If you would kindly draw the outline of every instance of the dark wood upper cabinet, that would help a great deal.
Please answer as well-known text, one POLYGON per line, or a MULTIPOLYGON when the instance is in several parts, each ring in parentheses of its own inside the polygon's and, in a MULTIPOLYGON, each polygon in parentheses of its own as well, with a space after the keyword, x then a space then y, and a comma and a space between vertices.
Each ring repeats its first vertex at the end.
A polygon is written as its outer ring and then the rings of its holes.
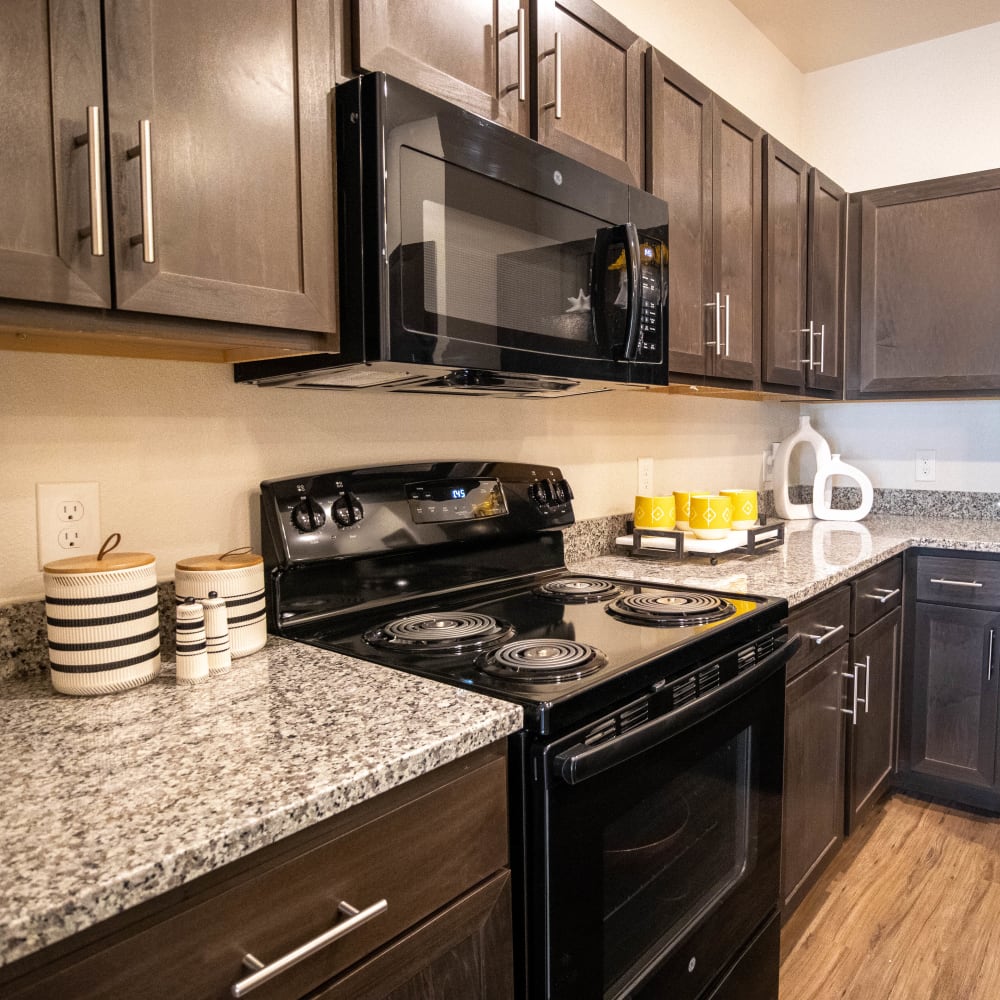
POLYGON ((647 126, 647 176, 649 189, 670 204, 671 291, 670 296, 670 370, 674 374, 747 387, 756 383, 759 373, 760 345, 761 129, 661 53, 651 49, 647 58, 648 119, 647 126))
POLYGON ((804 389, 806 373, 810 366, 807 307, 809 168, 806 162, 769 135, 764 140, 764 182, 762 379, 765 384, 796 389, 804 389))
POLYGON ((841 355, 846 225, 846 195, 842 189, 772 137, 764 137, 763 312, 762 347, 762 380, 766 386, 824 395, 841 394, 843 384, 841 355))
POLYGON ((856 272, 850 320, 851 367, 848 396, 936 395, 990 392, 1000 388, 1000 354, 997 350, 997 317, 1000 313, 1000 239, 1000 169, 852 194, 851 224, 859 230, 859 239, 851 242, 860 257, 851 263, 856 272))
POLYGON ((810 365, 806 372, 806 389, 842 396, 844 384, 843 364, 844 360, 843 342, 845 283, 845 260, 847 241, 847 194, 842 188, 815 168, 811 168, 809 174, 809 205, 807 299, 806 306, 807 328, 813 339, 813 351, 810 365))
POLYGON ((355 70, 381 70, 541 142, 621 180, 641 187, 643 179, 643 111, 642 40, 591 0, 445 0, 390 3, 386 0, 352 0, 352 27, 355 70))
POLYGON ((383 71, 528 136, 531 117, 531 75, 528 0, 464 0, 460 2, 391 2, 387 0, 352 0, 353 63, 355 71, 383 71))
POLYGON ((84 306, 111 305, 110 252, 106 235, 103 249, 98 245, 101 231, 108 232, 103 136, 105 124, 101 56, 101 8, 99 0, 28 0, 4 5, 4 51, 0 66, 0 84, 5 104, 0 155, 0 296, 84 306), (92 236, 84 231, 91 227, 92 210, 100 231, 92 236), (94 108, 92 124, 87 108, 94 108))
POLYGON ((332 84, 330 5, 319 0, 217 0, 209 5, 196 0, 105 0, 109 148, 117 306, 123 309, 303 330, 326 331, 334 329, 334 248, 332 137, 330 95, 332 84), (148 151, 139 139, 145 121, 149 123, 148 151), (140 183, 144 171, 151 175, 151 189, 140 183))
POLYGON ((537 84, 534 111, 536 118, 535 134, 540 142, 636 186, 643 185, 643 88, 642 55, 646 43, 591 0, 537 0, 533 5, 537 84))

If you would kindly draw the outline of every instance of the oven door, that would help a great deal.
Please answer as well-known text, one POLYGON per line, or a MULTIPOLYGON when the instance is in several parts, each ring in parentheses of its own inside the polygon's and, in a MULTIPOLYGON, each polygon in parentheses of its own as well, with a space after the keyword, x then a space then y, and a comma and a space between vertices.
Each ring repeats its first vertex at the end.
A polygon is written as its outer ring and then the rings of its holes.
MULTIPOLYGON (((588 745, 594 726, 538 750, 535 843, 540 849, 529 868, 531 997, 558 998, 697 998, 711 989, 774 912, 778 901, 783 737, 784 667, 794 639, 733 679, 693 701, 619 735, 588 745)), ((778 953, 765 962, 776 988, 778 953)))

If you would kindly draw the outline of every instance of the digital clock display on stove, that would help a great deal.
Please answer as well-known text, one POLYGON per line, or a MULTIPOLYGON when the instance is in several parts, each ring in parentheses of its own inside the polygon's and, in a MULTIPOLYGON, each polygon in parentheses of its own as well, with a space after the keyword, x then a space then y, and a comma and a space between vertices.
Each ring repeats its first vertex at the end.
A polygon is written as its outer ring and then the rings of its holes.
POLYGON ((405 491, 413 520, 417 523, 423 523, 468 520, 493 517, 508 514, 508 509, 501 485, 497 479, 465 479, 459 480, 436 480, 407 484, 405 491))

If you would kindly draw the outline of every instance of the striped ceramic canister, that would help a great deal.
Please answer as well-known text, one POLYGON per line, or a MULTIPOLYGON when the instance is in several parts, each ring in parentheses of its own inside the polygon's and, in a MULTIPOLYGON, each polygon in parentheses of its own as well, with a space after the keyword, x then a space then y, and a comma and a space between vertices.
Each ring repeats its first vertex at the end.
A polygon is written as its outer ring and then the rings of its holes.
POLYGON ((130 689, 155 678, 160 670, 160 634, 155 557, 147 553, 105 553, 100 555, 76 557, 45 564, 44 571, 46 622, 53 689, 61 693, 75 695, 107 694, 130 689))
POLYGON ((198 601, 205 601, 213 590, 225 601, 231 653, 233 659, 255 652, 264 646, 267 636, 263 558, 243 548, 219 555, 206 555, 187 558, 175 563, 175 586, 178 603, 191 596, 198 601))

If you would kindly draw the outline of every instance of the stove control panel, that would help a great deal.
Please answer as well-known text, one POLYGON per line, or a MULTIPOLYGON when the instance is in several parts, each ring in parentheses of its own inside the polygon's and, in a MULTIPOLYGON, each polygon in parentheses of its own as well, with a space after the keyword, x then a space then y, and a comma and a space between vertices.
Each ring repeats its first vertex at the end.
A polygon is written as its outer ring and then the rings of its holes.
POLYGON ((407 484, 405 490, 413 521, 419 524, 471 520, 501 516, 508 514, 508 507, 501 484, 497 479, 441 479, 407 484))

